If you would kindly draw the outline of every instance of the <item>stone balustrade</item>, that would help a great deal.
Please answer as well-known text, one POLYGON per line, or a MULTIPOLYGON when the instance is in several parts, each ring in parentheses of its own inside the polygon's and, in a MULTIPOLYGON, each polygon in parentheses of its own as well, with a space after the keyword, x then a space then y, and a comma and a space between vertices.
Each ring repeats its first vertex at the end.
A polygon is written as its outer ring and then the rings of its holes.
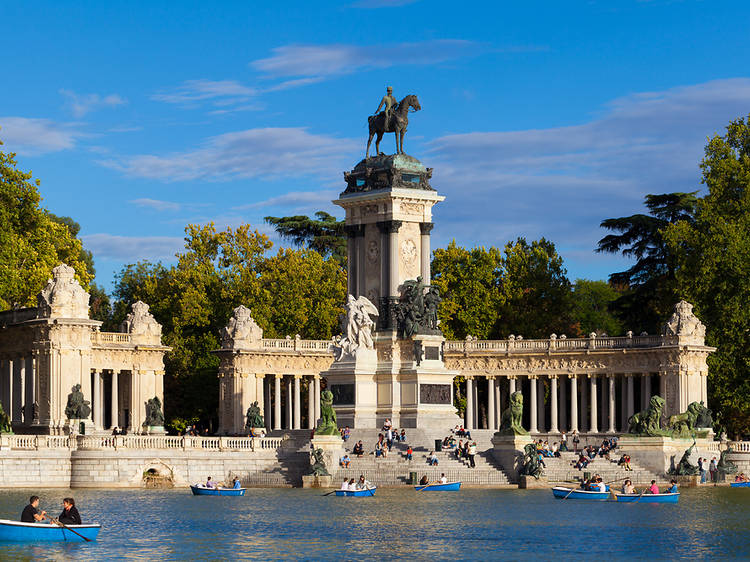
POLYGON ((734 453, 750 453, 750 441, 729 441, 728 445, 734 453))
POLYGON ((23 435, 1 435, 0 440, 0 449, 9 450, 65 449, 85 451, 104 450, 192 450, 215 451, 241 451, 274 450, 283 446, 287 438, 279 437, 265 437, 261 438, 245 437, 203 437, 156 435, 97 436, 83 435, 73 436, 23 435))
POLYGON ((264 338, 262 341, 262 348, 265 350, 280 351, 295 351, 318 352, 330 353, 329 348, 331 345, 331 340, 306 340, 299 338, 290 338, 276 339, 264 338))
POLYGON ((651 348, 677 344, 677 336, 646 335, 648 336, 620 337, 559 338, 554 336, 548 339, 531 339, 527 340, 515 338, 504 340, 477 340, 473 339, 445 341, 445 352, 462 352, 467 355, 471 354, 492 353, 524 353, 553 350, 558 351, 574 351, 590 349, 610 349, 651 348))
POLYGON ((109 344, 132 344, 132 335, 127 333, 107 332, 98 332, 96 331, 91 333, 91 338, 92 344, 105 346, 109 344))

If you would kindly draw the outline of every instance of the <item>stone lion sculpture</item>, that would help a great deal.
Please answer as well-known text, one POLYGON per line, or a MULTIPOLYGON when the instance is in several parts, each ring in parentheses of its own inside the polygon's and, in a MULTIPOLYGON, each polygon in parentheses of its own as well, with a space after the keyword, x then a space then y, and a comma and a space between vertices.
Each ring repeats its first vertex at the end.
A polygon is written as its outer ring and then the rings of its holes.
POLYGON ((653 395, 650 400, 649 406, 647 409, 635 414, 628 419, 629 427, 628 433, 635 435, 648 436, 664 436, 669 433, 661 428, 661 418, 666 403, 664 399, 657 395, 653 395))
POLYGON ((320 422, 315 431, 315 435, 339 435, 336 413, 333 407, 333 395, 331 391, 326 389, 321 392, 321 417, 320 422))
POLYGON ((539 461, 539 453, 534 443, 529 443, 524 448, 524 455, 519 468, 519 474, 524 475, 531 476, 538 479, 543 475, 543 470, 539 461))
POLYGON ((670 416, 668 420, 668 426, 672 432, 673 437, 690 437, 694 432, 697 427, 697 423, 701 410, 701 405, 697 402, 693 402, 688 405, 686 412, 670 416))
POLYGON ((529 433, 522 427, 523 405, 523 396, 521 392, 517 391, 510 395, 510 405, 502 414, 499 433, 510 435, 526 435, 529 433))

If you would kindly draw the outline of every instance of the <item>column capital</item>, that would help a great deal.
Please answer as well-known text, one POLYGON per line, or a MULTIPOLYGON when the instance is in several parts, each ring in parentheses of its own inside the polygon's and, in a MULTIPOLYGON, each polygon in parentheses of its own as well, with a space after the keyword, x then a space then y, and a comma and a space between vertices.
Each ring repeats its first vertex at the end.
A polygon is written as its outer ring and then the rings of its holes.
POLYGON ((556 380, 558 379, 560 375, 558 374, 548 374, 547 377, 551 380, 556 380))
POLYGON ((299 374, 295 374, 293 375, 294 379, 302 379, 303 377, 303 375, 299 374))
POLYGON ((430 235, 431 232, 434 227, 434 223, 430 222, 422 222, 424 223, 420 223, 420 229, 421 235, 430 235))
POLYGON ((381 221, 376 223, 381 232, 386 233, 398 233, 399 230, 403 223, 403 221, 399 220, 392 220, 388 221, 381 221))
POLYGON ((265 378, 265 374, 260 373, 256 373, 255 375, 256 379, 263 379, 265 378))
POLYGON ((529 373, 527 376, 528 379, 531 380, 537 379, 539 376, 538 374, 534 373, 529 373))
POLYGON ((495 375, 485 375, 485 378, 488 380, 494 380, 498 377, 495 375))
POLYGON ((313 379, 316 380, 321 380, 322 377, 318 374, 314 374, 316 375, 313 375, 313 379))
POLYGON ((568 373, 566 376, 571 379, 577 379, 578 375, 579 374, 573 373, 568 373))
POLYGON ((274 377, 277 379, 283 379, 284 377, 284 375, 282 374, 274 374, 274 377))

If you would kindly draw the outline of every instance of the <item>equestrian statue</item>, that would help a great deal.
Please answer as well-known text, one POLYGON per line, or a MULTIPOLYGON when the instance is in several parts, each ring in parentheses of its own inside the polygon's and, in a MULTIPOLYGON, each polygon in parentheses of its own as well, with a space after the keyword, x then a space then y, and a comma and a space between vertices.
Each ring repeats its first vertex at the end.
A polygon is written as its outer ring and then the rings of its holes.
POLYGON ((384 133, 395 132, 396 142, 396 154, 404 154, 403 147, 403 141, 408 125, 408 114, 410 110, 419 111, 421 107, 416 95, 407 95, 398 104, 392 94, 392 87, 387 87, 387 93, 382 99, 374 115, 368 116, 369 134, 365 158, 369 158, 369 149, 373 138, 377 133, 376 146, 376 156, 380 156, 379 145, 384 133), (381 107, 385 107, 385 111, 380 111, 381 107))

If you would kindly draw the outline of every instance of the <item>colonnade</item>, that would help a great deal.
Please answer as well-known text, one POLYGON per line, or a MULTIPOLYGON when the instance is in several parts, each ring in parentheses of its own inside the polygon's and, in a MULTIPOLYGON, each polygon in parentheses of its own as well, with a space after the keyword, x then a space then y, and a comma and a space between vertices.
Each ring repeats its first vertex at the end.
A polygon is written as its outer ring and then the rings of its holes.
POLYGON ((264 405, 264 421, 268 430, 294 429, 302 429, 302 411, 303 407, 302 390, 302 378, 307 379, 307 418, 306 429, 314 429, 317 421, 320 417, 320 375, 294 375, 275 374, 271 375, 255 375, 259 379, 264 380, 262 402, 259 396, 258 402, 264 405), (284 417, 282 415, 282 393, 286 393, 284 417))
POLYGON ((35 355, 11 355, 0 358, 0 401, 6 414, 10 417, 12 424, 31 425, 39 420, 37 403, 39 394, 36 361, 35 355))
MULTIPOLYGON (((653 373, 634 373, 630 374, 542 374, 500 376, 496 375, 476 376, 466 376, 466 389, 465 428, 470 429, 497 429, 501 422, 502 413, 508 406, 510 393, 521 391, 524 399, 524 426, 532 433, 558 433, 562 431, 585 433, 614 433, 628 431, 628 418, 638 411, 647 408, 652 395, 653 373), (484 402, 479 404, 479 385, 483 386, 484 402), (639 399, 636 405, 636 393, 639 399)), ((660 382, 660 393, 664 378, 659 376, 660 382)))

